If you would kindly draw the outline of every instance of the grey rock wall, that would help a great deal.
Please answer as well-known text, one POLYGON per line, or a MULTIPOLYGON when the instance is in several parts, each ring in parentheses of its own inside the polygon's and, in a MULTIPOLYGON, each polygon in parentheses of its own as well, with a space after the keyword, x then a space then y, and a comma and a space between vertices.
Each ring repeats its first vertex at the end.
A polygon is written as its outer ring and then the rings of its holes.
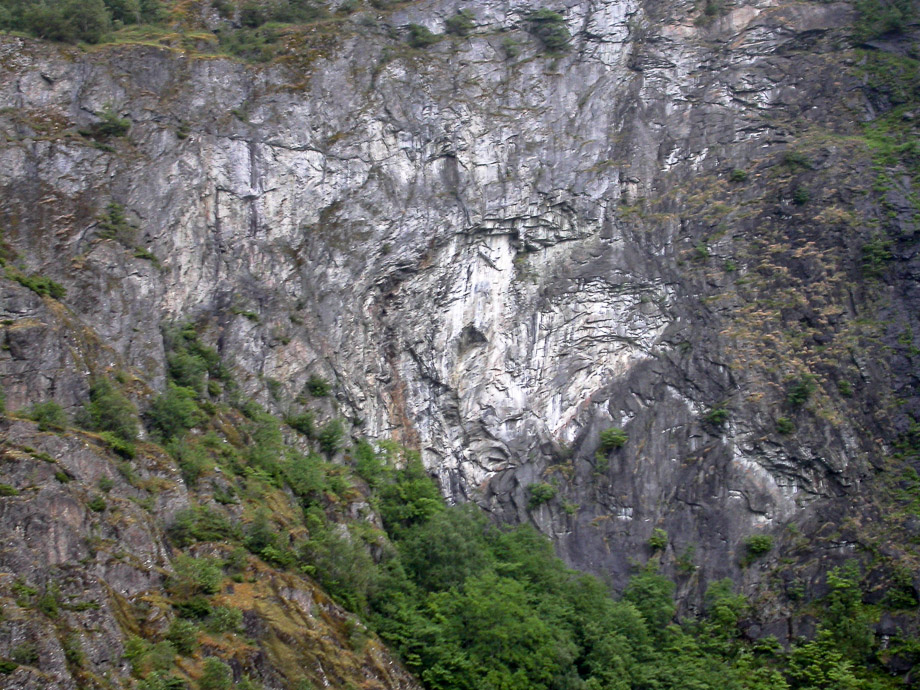
MULTIPOLYGON (((59 306, 5 282, 0 316, 11 321, 0 365, 9 408, 52 397, 70 407, 86 399, 86 372, 124 362, 154 391, 164 386, 163 323, 191 318, 209 323, 209 339, 233 362, 247 393, 283 411, 314 373, 334 381, 336 403, 358 433, 415 445, 451 500, 479 502, 503 521, 531 521, 552 537, 570 563, 623 583, 631 564, 652 555, 645 543, 655 527, 667 529, 666 569, 692 546, 690 587, 727 574, 755 586, 759 573, 738 567, 739 544, 751 533, 777 533, 791 520, 817 529, 822 509, 854 495, 881 449, 872 437, 888 428, 868 410, 802 419, 794 440, 775 433, 787 371, 752 362, 760 347, 742 336, 740 280, 757 274, 759 229, 779 212, 800 223, 788 201, 775 201, 770 168, 795 139, 797 126, 845 127, 868 111, 856 77, 843 70, 851 11, 845 4, 751 2, 704 23, 693 4, 598 0, 560 3, 573 43, 565 55, 547 56, 525 27, 533 2, 477 2, 475 34, 411 51, 400 38, 409 21, 440 31, 453 4, 421 1, 385 15, 366 8, 349 19, 336 42, 307 65, 252 66, 152 47, 108 47, 88 52, 0 36, 1 212, 5 240, 19 252, 25 269, 52 276, 69 290, 59 306), (113 240, 98 239, 98 219, 110 201, 123 205, 160 267, 113 240), (129 134, 100 144, 77 133, 108 107, 132 121, 129 134), (758 172, 727 211, 712 208, 730 193, 728 175, 735 168, 758 172), (597 457, 599 432, 614 425, 628 432, 626 447, 597 457), (692 257, 702 241, 706 260, 736 258, 737 272, 716 275, 692 257), (554 481, 558 496, 543 506, 529 506, 528 485, 554 481), (732 413, 722 430, 706 424, 705 415, 725 403, 732 413), (268 397, 265 379, 281 381, 281 403, 268 397), (520 55, 508 58, 501 42, 509 36, 520 43, 520 55)), ((883 395, 889 382, 887 366, 868 359, 862 374, 883 395)), ((859 316, 864 295, 838 295, 843 321, 859 316)), ((818 244, 833 231, 819 223, 810 226, 818 244)), ((831 151, 827 165, 844 163, 846 151, 831 151)))

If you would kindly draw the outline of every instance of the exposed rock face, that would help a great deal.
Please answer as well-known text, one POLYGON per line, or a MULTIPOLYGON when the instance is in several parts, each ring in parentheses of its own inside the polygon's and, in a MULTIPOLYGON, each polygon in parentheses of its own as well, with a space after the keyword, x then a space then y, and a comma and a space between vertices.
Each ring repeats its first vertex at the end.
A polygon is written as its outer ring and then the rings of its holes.
MULTIPOLYGON (((417 444, 448 497, 479 502, 503 521, 533 520, 573 565, 622 581, 656 526, 669 532, 664 567, 689 570, 686 591, 725 575, 756 585, 759 571, 738 566, 744 537, 795 522, 812 534, 828 516, 840 517, 904 424, 904 408, 887 418, 882 411, 893 388, 914 407, 913 368, 876 360, 876 345, 894 340, 916 316, 915 259, 899 244, 899 276, 871 285, 860 276, 860 247, 873 235, 867 220, 880 215, 878 199, 863 195, 871 159, 864 146, 842 136, 873 111, 853 68, 845 30, 853 18, 848 4, 753 2, 702 23, 692 2, 563 2, 572 41, 569 53, 548 57, 525 29, 533 3, 477 2, 475 34, 412 51, 386 31, 415 21, 440 31, 454 4, 431 0, 381 16, 360 12, 308 63, 257 68, 150 47, 110 47, 87 53, 6 37, 0 43, 3 142, 0 158, 4 236, 27 267, 67 286, 61 304, 2 281, 5 348, 0 360, 8 409, 52 397, 69 407, 86 400, 87 373, 123 362, 154 390, 165 385, 161 323, 189 319, 207 321, 213 341, 263 403, 285 408, 314 373, 334 379, 337 402, 368 436, 417 444), (114 240, 98 239, 98 219, 112 200, 123 206, 138 229, 136 242, 158 257, 161 267, 114 240), (108 106, 133 123, 126 137, 98 142, 76 134, 108 106), (542 506, 528 505, 528 485, 554 480, 558 496, 542 506), (602 429, 625 428, 625 447, 596 455, 602 429), (788 403, 790 386, 814 376, 807 405, 788 403), (268 397, 264 379, 281 381, 280 404, 268 397), (809 158, 798 168, 782 156, 793 148, 809 158), (792 436, 776 432, 780 416, 798 427, 792 436), (502 46, 509 35, 522 52, 510 59, 502 46), (796 201, 801 186, 809 186, 812 204, 796 201), (856 391, 851 399, 837 391, 842 379, 856 391), (747 181, 729 180, 732 169, 747 171, 747 181), (725 421, 706 415, 725 407, 725 421)), ((894 212, 906 238, 913 230, 910 203, 894 212)), ((157 558, 156 542, 141 530, 142 551, 157 558)))

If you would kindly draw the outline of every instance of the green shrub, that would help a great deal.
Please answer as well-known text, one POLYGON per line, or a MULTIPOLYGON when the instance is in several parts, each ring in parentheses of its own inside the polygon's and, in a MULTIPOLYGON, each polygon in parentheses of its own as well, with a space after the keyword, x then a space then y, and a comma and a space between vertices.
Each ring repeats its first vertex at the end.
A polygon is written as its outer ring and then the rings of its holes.
POLYGON ((790 380, 787 384, 787 403, 794 408, 800 407, 806 403, 810 397, 817 389, 817 385, 813 376, 809 374, 805 374, 790 380))
POLYGON ((5 675, 9 675, 19 667, 19 664, 13 661, 4 659, 0 659, 0 674, 5 675))
POLYGON ((186 656, 192 655, 198 646, 198 629, 195 624, 187 620, 176 618, 170 625, 166 635, 167 640, 171 642, 175 647, 179 654, 186 656))
POLYGON ((210 595, 219 592, 223 577, 221 566, 217 560, 209 558, 195 558, 182 554, 177 559, 174 565, 175 571, 174 575, 170 577, 168 586, 171 593, 179 597, 189 597, 199 594, 210 595))
POLYGON ((89 394, 90 400, 85 406, 77 421, 87 428, 98 431, 109 432, 122 441, 130 443, 136 439, 138 433, 137 410, 131 401, 107 378, 95 380, 90 387, 89 394))
POLYGON ((175 457, 184 481, 189 488, 194 488, 197 484, 198 479, 214 465, 210 454, 206 448, 197 442, 188 442, 184 440, 173 439, 168 446, 170 454, 175 457))
POLYGON ((473 13, 469 9, 457 10, 457 13, 448 18, 445 23, 445 29, 446 33, 456 35, 461 37, 466 36, 475 28, 474 17, 473 13))
POLYGON ((731 172, 729 176, 730 181, 735 182, 742 182, 746 181, 748 177, 748 173, 742 169, 735 168, 731 172))
POLYGON ((8 484, 0 483, 0 497, 9 496, 16 496, 20 493, 16 488, 8 484))
POLYGON ((104 512, 107 506, 105 501, 102 496, 96 495, 87 503, 87 507, 94 512, 104 512))
POLYGON ((789 419, 785 417, 780 417, 776 419, 776 427, 778 432, 783 435, 788 435, 792 434, 795 430, 795 426, 793 422, 789 419))
POLYGON ((660 528, 655 528, 652 533, 647 542, 648 546, 654 551, 664 550, 667 546, 668 542, 668 535, 666 531, 660 528))
POLYGON ((113 452, 126 459, 133 459, 136 455, 136 447, 134 443, 125 440, 110 432, 101 432, 100 437, 113 452))
POLYGON ((881 235, 877 234, 861 246, 861 268, 862 272, 866 277, 877 278, 883 274, 888 263, 892 258, 891 249, 891 241, 881 235))
POLYGON ((851 383, 846 380, 840 380, 837 382, 838 392, 844 397, 852 397, 853 393, 853 389, 851 383))
POLYGON ((112 239, 128 247, 134 247, 137 237, 138 228, 129 222, 124 212, 124 207, 116 202, 110 202, 106 207, 106 211, 99 219, 99 229, 96 234, 103 239, 112 239))
POLYGON ((36 601, 36 609, 50 618, 57 618, 60 610, 60 590, 56 583, 52 582, 47 586, 42 594, 36 601))
POLYGON ((131 121, 127 119, 119 117, 109 104, 102 112, 97 114, 101 121, 89 125, 89 127, 80 131, 81 134, 97 141, 104 142, 114 138, 124 137, 128 132, 131 126, 131 121))
POLYGON ((552 53, 559 53, 566 50, 571 36, 565 24, 564 16, 545 8, 530 13, 527 17, 529 31, 541 41, 545 49, 552 53))
POLYGON ((47 296, 58 300, 63 299, 66 295, 66 289, 60 284, 44 276, 33 274, 29 276, 19 273, 15 273, 10 277, 21 285, 41 296, 47 296))
POLYGON ((148 675, 138 683, 137 690, 187 690, 188 686, 185 680, 177 676, 169 675, 163 671, 155 671, 148 675))
POLYGON ((303 412, 298 414, 289 416, 285 418, 285 423, 289 426, 308 438, 312 438, 314 434, 314 417, 312 413, 308 412, 303 412))
POLYGON ((105 476, 100 478, 97 484, 98 488, 104 493, 108 493, 114 488, 115 482, 110 478, 105 476))
POLYGON ((410 23, 407 28, 409 32, 408 43, 414 48, 423 48, 436 43, 442 39, 442 36, 431 32, 428 28, 421 24, 410 23))
POLYGON ((502 39, 501 45, 505 55, 506 59, 512 59, 518 56, 520 52, 520 45, 516 40, 510 37, 506 37, 502 39))
POLYGON ((330 382, 318 375, 312 374, 309 378, 306 384, 307 391, 314 397, 324 397, 328 396, 331 390, 331 386, 330 382))
POLYGON ((791 168, 799 168, 810 169, 812 168, 812 164, 810 160, 804 153, 793 150, 784 152, 782 160, 783 164, 791 168))
POLYGON ((606 452, 623 447, 628 440, 628 436, 623 428, 615 427, 611 427, 600 432, 599 436, 600 444, 599 446, 601 451, 606 452))
POLYGON ((197 542, 236 541, 241 537, 239 528, 228 520, 221 512, 203 506, 189 508, 178 512, 173 522, 167 530, 167 534, 176 546, 181 548, 197 542))
POLYGON ((798 185, 794 190, 792 196, 792 200, 795 205, 804 205, 810 200, 811 196, 810 191, 806 188, 798 185))
POLYGON ((748 564, 768 553, 773 549, 773 538, 768 535, 751 535, 743 541, 744 553, 743 563, 748 564))
POLYGON ((713 426, 721 428, 729 419, 729 413, 726 407, 722 405, 720 405, 710 409, 704 417, 704 421, 713 426))
POLYGON ((323 426, 318 432, 317 437, 321 450, 329 456, 333 455, 340 449, 344 434, 344 428, 340 419, 333 419, 323 426))
POLYGON ((153 402, 147 414, 153 428, 163 440, 169 440, 181 435, 203 421, 203 415, 197 404, 197 395, 194 390, 169 383, 166 392, 156 398, 153 402))
POLYGON ((855 5, 858 15, 855 25, 854 36, 861 41, 866 41, 889 34, 900 34, 910 25, 918 21, 918 10, 917 3, 912 0, 857 0, 855 5))
POLYGON ((67 416, 63 408, 59 404, 52 400, 32 405, 25 413, 26 418, 38 423, 38 429, 41 431, 53 430, 58 431, 64 429, 68 424, 67 416))
POLYGON ((554 498, 556 494, 556 489, 553 485, 545 483, 530 484, 527 488, 529 496, 528 501, 528 508, 532 510, 548 502, 554 498))
POLYGON ((23 665, 34 665, 39 659, 38 651, 34 643, 28 642, 23 642, 13 647, 10 651, 10 657, 13 661, 23 665))
POLYGON ((213 609, 210 616, 204 626, 210 631, 216 633, 230 632, 232 633, 239 632, 242 627, 242 612, 238 609, 230 607, 218 606, 213 609))
POLYGON ((198 683, 200 690, 229 690, 233 682, 233 674, 231 668, 223 662, 213 657, 209 657, 204 661, 203 672, 198 683))

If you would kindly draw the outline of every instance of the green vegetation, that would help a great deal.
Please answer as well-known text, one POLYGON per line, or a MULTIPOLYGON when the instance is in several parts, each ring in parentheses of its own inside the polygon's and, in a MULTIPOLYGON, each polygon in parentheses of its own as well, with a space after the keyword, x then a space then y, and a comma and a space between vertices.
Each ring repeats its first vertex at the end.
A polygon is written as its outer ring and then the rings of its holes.
POLYGON ((233 684, 233 674, 231 669, 228 665, 216 658, 210 657, 204 661, 204 667, 202 675, 198 682, 199 690, 229 690, 233 684))
POLYGON ((114 138, 124 137, 128 132, 131 126, 131 121, 121 117, 114 111, 110 104, 102 112, 97 114, 100 119, 98 122, 92 123, 85 129, 80 130, 80 134, 88 138, 93 139, 98 142, 106 142, 114 138))
POLYGON ((551 53, 561 53, 567 50, 571 36, 565 24, 564 17, 560 14, 545 8, 530 13, 527 17, 528 30, 540 40, 545 50, 551 53))
POLYGON ((773 538, 768 535, 751 535, 745 539, 743 543, 744 551, 742 562, 743 565, 748 565, 771 551, 773 547, 773 538))
POLYGON ((624 446, 628 440, 628 436, 623 428, 615 427, 611 427, 600 432, 599 437, 600 443, 599 447, 602 452, 608 452, 612 450, 618 449, 624 446))
POLYGON ((900 34, 911 24, 916 23, 920 17, 920 8, 915 0, 858 0, 855 5, 858 16, 853 35, 859 40, 865 41, 891 34, 900 34))
POLYGON ((652 533, 647 542, 648 546, 654 551, 664 550, 667 546, 668 542, 668 533, 663 529, 659 528, 655 528, 652 533))
POLYGON ((545 483, 532 484, 526 488, 529 494, 528 503, 528 508, 532 510, 552 500, 556 494, 556 489, 553 485, 545 483))
POLYGON ((56 402, 52 400, 34 404, 22 413, 27 418, 38 423, 38 428, 41 432, 50 430, 59 431, 65 428, 68 423, 68 419, 64 409, 56 402))
POLYGON ((428 28, 421 24, 410 23, 408 26, 408 44, 414 48, 423 48, 434 44, 438 42, 442 39, 441 35, 432 33, 428 28))
POLYGON ((723 427, 730 417, 729 412, 725 405, 717 405, 709 410, 703 418, 706 423, 714 427, 719 428, 723 427))
POLYGON ((475 27, 475 18, 472 12, 466 9, 457 10, 457 13, 448 18, 445 23, 445 29, 446 33, 463 37, 468 35, 475 27))
POLYGON ((777 431, 783 435, 791 435, 795 430, 795 424, 788 418, 784 417, 780 417, 775 420, 777 431))
POLYGON ((123 206, 111 201, 106 207, 106 211, 99 219, 99 229, 96 234, 101 238, 115 240, 128 247, 133 247, 136 241, 137 227, 129 222, 125 214, 123 206))
POLYGON ((332 387, 330 382, 317 374, 311 374, 307 382, 305 387, 311 396, 320 398, 328 396, 331 391, 332 387))
POLYGON ((197 396, 194 390, 169 383, 166 392, 155 399, 148 411, 147 416, 153 429, 163 441, 168 441, 178 436, 197 425, 202 419, 202 414, 196 402, 197 396))
POLYGON ((817 383, 812 375, 806 374, 790 379, 787 383, 787 390, 786 401, 791 407, 796 408, 803 406, 817 389, 817 383))
POLYGON ((802 186, 797 186, 793 191, 792 200, 795 205, 804 205, 810 200, 811 196, 810 191, 806 188, 802 186))
MULTIPOLYGON (((89 392, 89 401, 77 416, 76 422, 85 428, 96 431, 109 432, 118 440, 130 445, 137 437, 138 431, 137 409, 109 378, 101 378, 91 384, 89 392)), ((114 449, 121 454, 131 456, 126 445, 114 449)))
POLYGON ((731 171, 729 177, 730 181, 739 183, 747 180, 748 174, 745 170, 736 168, 731 171))
POLYGON ((63 299, 66 295, 66 290, 62 285, 47 277, 36 274, 26 275, 20 272, 8 270, 7 275, 15 281, 24 287, 43 297, 47 296, 58 300, 63 299))

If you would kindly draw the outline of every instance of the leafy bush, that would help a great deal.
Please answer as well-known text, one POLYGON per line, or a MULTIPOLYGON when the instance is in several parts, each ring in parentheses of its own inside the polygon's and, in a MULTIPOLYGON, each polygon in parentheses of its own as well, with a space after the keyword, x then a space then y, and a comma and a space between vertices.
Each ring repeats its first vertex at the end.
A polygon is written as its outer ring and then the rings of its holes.
POLYGON ((553 485, 545 483, 528 485, 527 490, 529 495, 528 502, 528 508, 532 510, 548 502, 554 498, 556 494, 556 489, 553 485))
POLYGON ((616 427, 611 427, 600 432, 599 438, 600 442, 600 450, 606 452, 623 447, 628 440, 628 436, 622 428, 616 427))
POLYGON ((200 690, 229 690, 233 682, 233 674, 231 668, 223 662, 213 657, 209 657, 204 661, 203 672, 199 679, 198 684, 200 690))
POLYGON ((61 430, 66 427, 68 421, 67 416, 64 410, 59 404, 52 400, 40 403, 35 403, 25 412, 25 416, 29 419, 38 423, 38 429, 41 431, 54 430, 61 430))
POLYGON ((323 426, 318 433, 317 437, 321 450, 329 456, 333 455, 340 449, 344 434, 344 428, 340 419, 333 419, 323 426))
POLYGON ((222 513, 204 506, 198 506, 179 511, 167 532, 172 541, 180 548, 195 542, 234 541, 241 537, 239 528, 228 520, 222 513))
POLYGON ((804 205, 811 199, 811 195, 808 189, 798 185, 793 191, 792 200, 795 205, 804 205))
POLYGON ((566 50, 571 36, 565 24, 564 16, 545 8, 530 13, 527 17, 529 31, 540 40, 547 51, 554 53, 559 53, 566 50))
POLYGON ((97 114, 101 121, 90 124, 87 128, 80 130, 80 134, 100 142, 105 142, 113 138, 117 138, 124 137, 130 129, 131 125, 131 121, 125 118, 121 118, 113 109, 109 104, 102 112, 97 114))
POLYGON ((664 550, 667 546, 668 542, 668 535, 666 531, 660 528, 655 528, 652 533, 647 542, 648 546, 654 551, 664 550))
POLYGON ((298 414, 288 416, 284 419, 286 424, 308 438, 312 438, 314 434, 314 417, 312 413, 308 412, 303 412, 298 414))
POLYGON ((17 272, 12 275, 11 278, 21 285, 41 296, 48 296, 58 300, 63 299, 66 295, 66 289, 60 284, 44 276, 34 274, 27 276, 17 272))
POLYGON ((704 421, 715 427, 721 427, 728 421, 729 413, 726 407, 722 405, 720 405, 710 409, 704 417, 704 421))
POLYGON ((177 596, 190 596, 196 594, 214 594, 219 591, 223 576, 219 561, 209 558, 193 558, 183 554, 178 557, 175 563, 175 574, 169 579, 169 590, 177 596))
POLYGON ((242 627, 242 612, 238 609, 230 607, 218 606, 212 610, 211 615, 205 623, 205 627, 210 631, 215 633, 232 632, 239 632, 242 627))
POLYGON ((136 446, 132 443, 121 438, 110 432, 101 432, 100 437, 113 452, 122 457, 130 460, 136 456, 136 446))
POLYGON ((855 5, 858 15, 854 35, 858 40, 865 41, 880 37, 889 34, 900 34, 911 24, 918 21, 918 6, 914 0, 858 0, 855 5))
POLYGON ((470 10, 464 9, 456 11, 457 13, 448 18, 445 23, 445 29, 447 33, 463 37, 468 35, 475 27, 474 16, 470 10))
POLYGON ((785 417, 780 417, 776 419, 776 427, 778 432, 783 435, 788 435, 792 434, 795 430, 795 426, 793 422, 789 419, 785 417))
POLYGON ((131 442, 135 440, 138 433, 137 410, 128 398, 122 394, 114 384, 106 378, 96 380, 90 387, 89 394, 90 399, 77 421, 87 428, 98 431, 110 432, 119 439, 126 442, 131 442))
POLYGON ((101 238, 114 240, 128 247, 133 247, 137 238, 137 227, 129 222, 125 214, 123 206, 115 202, 111 202, 106 206, 106 211, 99 219, 99 229, 96 234, 101 238))
POLYGON ((813 393, 817 390, 817 385, 813 376, 809 374, 805 374, 790 380, 787 384, 787 403, 794 408, 798 408, 805 404, 813 393))
POLYGON ((0 483, 0 497, 18 496, 19 492, 16 488, 8 484, 0 483))
POLYGON ((166 635, 167 640, 173 644, 178 652, 183 655, 191 655, 196 649, 198 645, 198 629, 196 625, 189 621, 178 618, 176 617, 170 625, 166 635))
POLYGON ((331 383, 317 374, 311 374, 306 384, 307 391, 314 397, 324 397, 328 396, 331 390, 331 383))
POLYGON ((866 277, 877 278, 881 276, 884 272, 888 262, 892 259, 892 255, 890 251, 891 241, 881 235, 877 234, 861 246, 861 268, 862 272, 866 277))
POLYGON ((147 415, 152 427, 163 440, 169 440, 181 435, 204 420, 197 403, 197 395, 194 390, 169 383, 166 392, 157 397, 150 406, 147 415))
POLYGON ((750 563, 771 551, 773 547, 773 538, 768 535, 751 535, 745 539, 743 543, 745 555, 743 561, 746 565, 750 563))
POLYGON ((94 512, 105 512, 107 505, 105 501, 102 496, 96 495, 87 503, 87 507, 94 512))
POLYGON ((442 36, 431 32, 428 28, 423 25, 411 23, 407 27, 409 32, 408 43, 414 48, 423 48, 436 43, 442 39, 442 36))
POLYGON ((748 173, 742 169, 735 168, 731 172, 729 176, 730 181, 735 182, 742 182, 746 181, 748 177, 748 173))

